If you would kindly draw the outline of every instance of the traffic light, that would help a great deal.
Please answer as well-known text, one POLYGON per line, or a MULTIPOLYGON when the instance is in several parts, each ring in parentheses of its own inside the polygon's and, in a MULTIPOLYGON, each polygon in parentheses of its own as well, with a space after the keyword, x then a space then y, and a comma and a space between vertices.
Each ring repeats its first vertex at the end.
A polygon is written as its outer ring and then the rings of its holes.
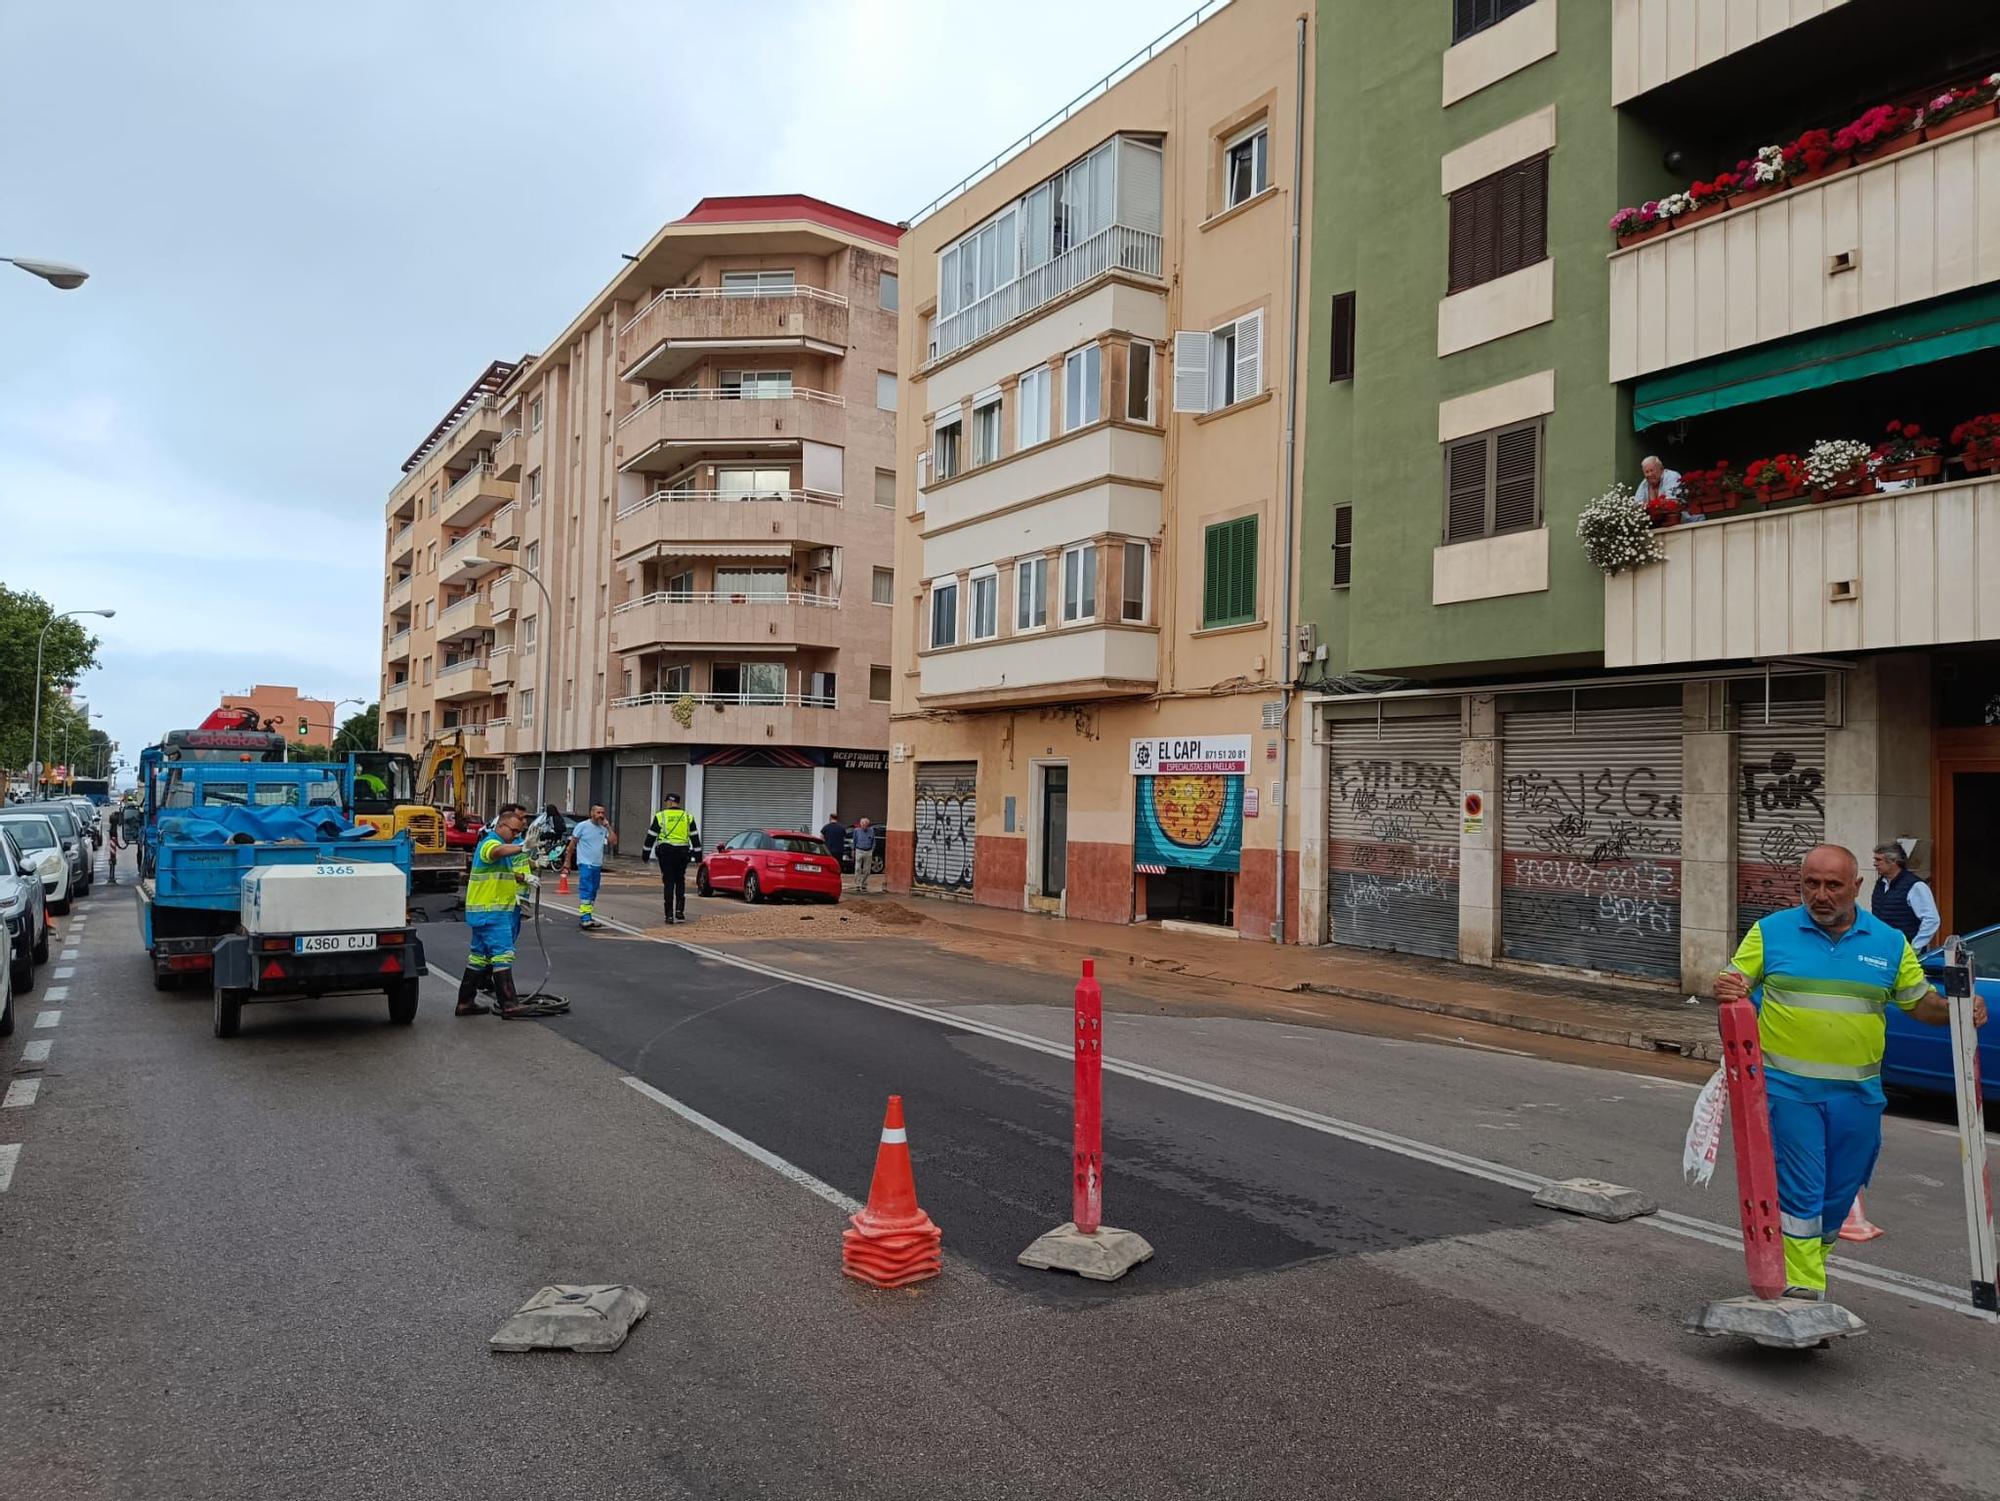
POLYGON ((299 737, 303 739, 309 734, 309 723, 306 717, 301 716, 298 722, 298 727, 297 732, 299 737))

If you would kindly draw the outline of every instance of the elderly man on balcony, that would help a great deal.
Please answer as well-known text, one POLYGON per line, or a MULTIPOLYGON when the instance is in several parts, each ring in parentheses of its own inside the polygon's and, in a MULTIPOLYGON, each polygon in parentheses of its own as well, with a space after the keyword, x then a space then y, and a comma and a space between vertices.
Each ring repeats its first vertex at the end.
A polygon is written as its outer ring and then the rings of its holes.
POLYGON ((1642 480, 1634 496, 1642 505, 1661 499, 1674 499, 1678 497, 1682 478, 1679 472, 1669 469, 1657 455, 1650 455, 1641 460, 1642 480))

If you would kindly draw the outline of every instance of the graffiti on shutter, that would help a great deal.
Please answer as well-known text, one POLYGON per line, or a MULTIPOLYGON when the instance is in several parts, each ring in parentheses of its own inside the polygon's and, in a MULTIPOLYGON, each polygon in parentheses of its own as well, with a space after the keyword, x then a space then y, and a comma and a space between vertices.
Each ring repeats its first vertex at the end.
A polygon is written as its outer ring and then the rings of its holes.
POLYGON ((1681 709, 1675 707, 1528 711, 1502 717, 1502 953, 1509 959, 1669 978, 1680 975, 1681 709))
POLYGON ((925 763, 917 767, 913 838, 913 884, 928 891, 970 897, 973 887, 976 822, 976 762, 925 763))
POLYGON ((1824 698, 1816 697, 1806 701, 1772 703, 1768 725, 1762 701, 1739 705, 1737 823, 1737 925, 1739 934, 1762 916, 1800 904, 1799 865, 1806 851, 1825 838, 1826 731, 1824 698))
POLYGON ((1327 869, 1331 938, 1339 944, 1453 958, 1458 956, 1460 719, 1456 715, 1407 720, 1367 721, 1335 721, 1330 727, 1327 869))

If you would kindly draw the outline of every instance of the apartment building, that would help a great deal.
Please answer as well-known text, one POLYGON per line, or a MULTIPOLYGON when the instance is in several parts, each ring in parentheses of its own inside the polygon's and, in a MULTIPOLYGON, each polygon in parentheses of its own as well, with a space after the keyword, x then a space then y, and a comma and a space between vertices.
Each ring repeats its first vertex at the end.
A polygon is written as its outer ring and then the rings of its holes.
POLYGON ((912 310, 902 338, 889 861, 891 889, 1100 920, 1181 919, 1268 939, 1296 889, 1296 829, 1286 830, 1283 759, 1289 666, 1290 504, 1296 493, 1291 365, 1304 244, 1312 51, 1311 18, 1267 0, 1238 1, 1168 33, 1128 73, 985 176, 921 216, 902 240, 902 282, 912 310))
POLYGON ((248 710, 261 722, 273 722, 288 735, 314 744, 331 745, 339 726, 335 702, 307 696, 294 686, 260 684, 242 693, 223 693, 220 698, 220 707, 225 710, 248 710), (304 735, 299 735, 302 722, 306 727, 304 735))
POLYGON ((1821 838, 1861 851, 1892 837, 1913 839, 1953 927, 2000 921, 1989 833, 2000 810, 2000 618, 1981 603, 1978 568, 2000 542, 2000 492, 1977 440, 1944 437, 1988 407, 2000 358, 2000 128, 1969 87, 2000 64, 1988 8, 1955 0, 1431 0, 1403 6, 1323 0, 1319 20, 1340 68, 1321 79, 1300 619, 1313 654, 1301 765, 1306 940, 1602 974, 1703 989, 1749 921, 1796 901, 1796 859, 1821 838), (1636 487, 1649 454, 1683 477, 1676 504, 1660 507, 1662 561, 1603 573, 1577 538, 1579 513, 1617 480, 1636 487), (1876 459, 1849 479, 1773 483, 1823 439, 1853 439, 1876 459), (1892 420, 1946 440, 1919 463, 1886 444, 1892 420), (1765 147, 1768 181, 1717 181, 1765 147), (1621 238, 1606 227, 1624 205, 1640 211, 1621 238))
MULTIPOLYGON (((496 503, 468 505, 436 543, 454 625, 480 632, 444 670, 468 692, 487 753, 506 757, 506 788, 526 802, 605 803, 632 849, 666 792, 684 796, 711 847, 747 827, 818 828, 829 814, 886 816, 898 296, 896 227, 803 195, 708 198, 657 234, 537 358, 489 371, 473 402, 492 444, 485 471, 496 503)), ((404 661, 428 646, 416 626, 404 661)))

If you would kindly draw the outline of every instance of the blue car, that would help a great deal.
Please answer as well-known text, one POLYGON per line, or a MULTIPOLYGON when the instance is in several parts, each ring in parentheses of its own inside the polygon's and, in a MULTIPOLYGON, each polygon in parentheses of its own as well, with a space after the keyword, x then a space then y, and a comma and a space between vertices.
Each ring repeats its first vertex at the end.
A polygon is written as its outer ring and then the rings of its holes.
MULTIPOLYGON (((1893 1005, 1888 1009, 1886 1046, 1882 1078, 1886 1087, 1950 1096, 1955 1093, 1949 1027, 1928 1026, 1909 1017, 1893 1005)), ((2000 1025, 1990 1018, 2000 1014, 2000 924, 1963 936, 1972 954, 1977 975, 1976 986, 1989 1011, 1989 1023, 1980 1030, 1979 1055, 1982 1095, 1989 1104, 2000 1103, 2000 1025)), ((1942 951, 1934 951, 1921 957, 1922 966, 1941 995, 1942 951)))

